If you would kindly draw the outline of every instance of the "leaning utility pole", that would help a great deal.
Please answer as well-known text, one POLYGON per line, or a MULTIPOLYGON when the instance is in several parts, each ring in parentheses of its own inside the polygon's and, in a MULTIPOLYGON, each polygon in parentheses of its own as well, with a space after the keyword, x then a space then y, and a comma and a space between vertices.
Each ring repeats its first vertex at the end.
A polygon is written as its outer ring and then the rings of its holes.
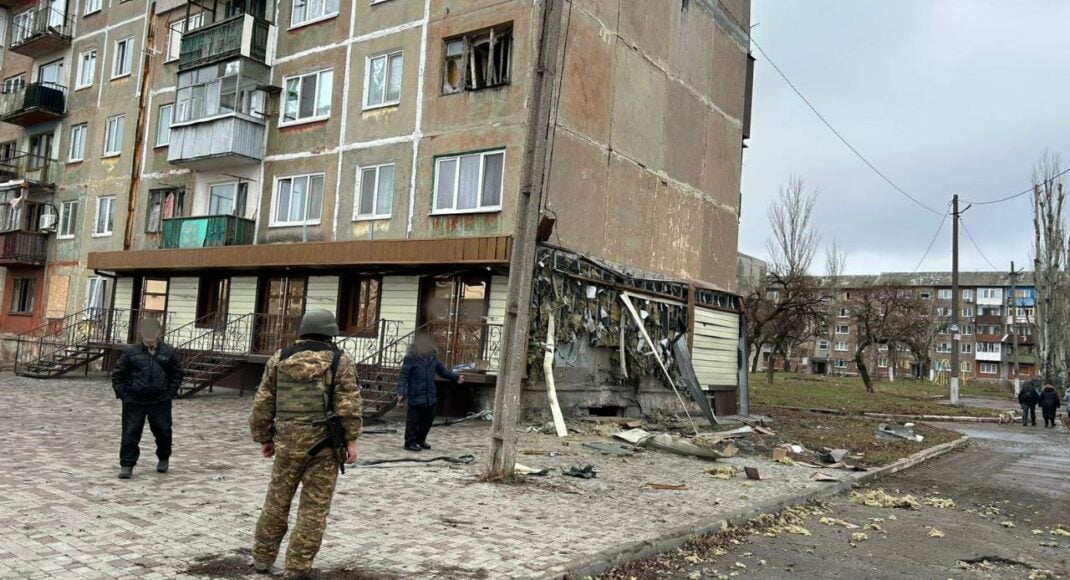
POLYGON ((556 84, 563 0, 545 0, 540 16, 538 49, 531 61, 531 91, 528 103, 527 132, 525 139, 525 157, 522 168, 509 271, 503 339, 495 396, 489 460, 487 474, 490 479, 503 480, 513 477, 516 460, 516 428, 520 413, 522 382, 527 370, 531 299, 537 247, 537 232, 541 212, 545 178, 552 97, 556 84))
POLYGON ((1014 369, 1014 376, 1013 380, 1015 397, 1019 394, 1021 386, 1020 383, 1020 371, 1018 359, 1018 337, 1016 319, 1017 293, 1016 282, 1017 277, 1021 275, 1021 270, 1016 270, 1012 260, 1010 272, 1011 293, 1009 309, 1011 310, 1007 319, 1010 326, 1010 333, 1012 337, 1012 362, 1014 369))
POLYGON ((950 392, 950 401, 953 406, 959 404, 960 344, 961 336, 959 300, 960 296, 959 283, 959 267, 958 263, 959 255, 958 245, 959 235, 959 197, 956 193, 953 197, 952 208, 953 223, 952 231, 952 323, 950 329, 952 337, 950 392))

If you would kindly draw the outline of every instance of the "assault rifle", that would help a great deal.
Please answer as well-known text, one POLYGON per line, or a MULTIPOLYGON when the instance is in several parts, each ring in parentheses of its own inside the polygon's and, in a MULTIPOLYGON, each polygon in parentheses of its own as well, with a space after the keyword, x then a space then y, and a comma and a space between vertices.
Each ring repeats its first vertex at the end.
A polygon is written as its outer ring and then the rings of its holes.
POLYGON ((331 368, 331 378, 324 392, 324 400, 326 412, 324 419, 312 422, 314 426, 326 427, 327 431, 326 437, 316 443, 307 453, 311 457, 328 447, 332 448, 338 462, 340 473, 345 474, 345 450, 347 446, 347 435, 341 419, 335 412, 333 399, 337 373, 342 353, 336 349, 331 368))

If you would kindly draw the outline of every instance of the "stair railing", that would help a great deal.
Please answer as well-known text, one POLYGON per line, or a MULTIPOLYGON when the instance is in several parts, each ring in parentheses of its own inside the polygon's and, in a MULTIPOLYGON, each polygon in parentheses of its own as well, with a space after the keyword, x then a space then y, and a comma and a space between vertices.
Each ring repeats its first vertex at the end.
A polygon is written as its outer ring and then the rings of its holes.
POLYGON ((71 339, 77 325, 84 319, 91 309, 86 309, 57 320, 53 320, 25 332, 16 335, 16 347, 14 367, 16 372, 26 367, 30 361, 41 361, 63 348, 67 348, 74 345, 71 339))
MULTIPOLYGON (((234 359, 246 356, 251 352, 254 315, 250 314, 224 316, 209 328, 200 328, 203 332, 198 333, 175 347, 184 369, 190 369, 196 365, 208 365, 207 373, 221 369, 230 364, 234 359)), ((187 371, 185 382, 191 382, 195 374, 187 371)))

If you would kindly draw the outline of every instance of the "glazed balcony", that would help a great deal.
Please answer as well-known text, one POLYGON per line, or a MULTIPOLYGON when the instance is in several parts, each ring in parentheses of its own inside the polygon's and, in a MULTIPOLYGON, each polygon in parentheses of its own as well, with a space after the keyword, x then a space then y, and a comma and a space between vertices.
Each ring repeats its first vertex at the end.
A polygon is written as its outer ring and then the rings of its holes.
POLYGON ((28 127, 41 123, 61 119, 65 113, 66 88, 61 85, 50 83, 36 82, 0 94, 0 121, 24 127, 28 127))
POLYGON ((183 34, 179 59, 179 71, 184 71, 240 57, 249 58, 268 65, 268 49, 271 23, 249 14, 240 14, 224 20, 204 26, 183 34))
POLYGON ((160 241, 160 249, 193 248, 246 245, 252 244, 256 221, 231 215, 213 215, 209 216, 171 218, 163 220, 160 241))
POLYGON ((72 45, 72 18, 64 11, 55 9, 48 5, 42 5, 27 11, 15 13, 11 19, 11 41, 8 47, 11 51, 35 59, 67 49, 72 45))
POLYGON ((1001 325, 1006 323, 1006 316, 998 314, 977 315, 974 322, 979 325, 1001 325))
POLYGON ((19 230, 0 232, 0 266, 6 267, 19 266, 43 266, 47 259, 47 234, 36 232, 31 232, 19 230))
POLYGON ((218 170, 238 164, 260 163, 264 156, 266 126, 263 122, 238 113, 230 113, 225 115, 200 119, 172 125, 168 154, 168 163, 200 171, 218 170))
POLYGON ((59 164, 56 160, 19 151, 15 156, 5 159, 0 158, 0 182, 4 183, 17 182, 23 182, 29 185, 49 190, 53 189, 59 178, 59 164))

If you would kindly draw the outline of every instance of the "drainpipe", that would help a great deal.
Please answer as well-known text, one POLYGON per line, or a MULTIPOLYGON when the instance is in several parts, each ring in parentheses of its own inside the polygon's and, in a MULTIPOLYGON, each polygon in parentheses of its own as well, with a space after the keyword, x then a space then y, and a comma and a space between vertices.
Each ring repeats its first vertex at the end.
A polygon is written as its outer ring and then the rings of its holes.
POLYGON ((138 92, 138 105, 129 194, 128 199, 128 206, 123 244, 123 251, 131 250, 137 208, 138 192, 141 181, 141 169, 145 136, 147 100, 149 95, 148 84, 152 54, 148 48, 154 44, 155 32, 154 20, 155 12, 155 2, 151 2, 147 10, 146 19, 146 26, 147 32, 142 50, 143 60, 138 92))

